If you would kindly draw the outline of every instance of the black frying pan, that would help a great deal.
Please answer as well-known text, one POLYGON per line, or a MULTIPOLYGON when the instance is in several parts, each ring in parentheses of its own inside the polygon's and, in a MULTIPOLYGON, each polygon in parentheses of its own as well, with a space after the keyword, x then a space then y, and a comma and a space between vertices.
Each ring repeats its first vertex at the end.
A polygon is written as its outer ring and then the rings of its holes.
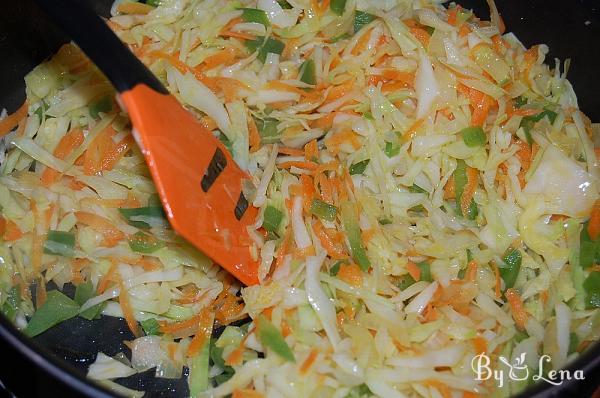
MULTIPOLYGON (((87 368, 95 359, 96 353, 101 351, 111 356, 127 350, 121 341, 133 338, 125 322, 117 318, 103 317, 99 320, 88 321, 79 317, 64 322, 32 340, 21 335, 10 323, 0 316, 0 396, 10 396, 1 383, 18 397, 69 397, 74 396, 111 397, 111 393, 84 379, 87 368)), ((594 121, 600 122, 600 15, 600 4, 595 0, 552 1, 548 0, 497 0, 497 4, 509 31, 513 31, 526 46, 542 43, 550 45, 548 60, 572 58, 569 78, 578 96, 580 108, 594 121)), ((12 113, 25 99, 23 76, 58 49, 61 44, 68 41, 68 37, 58 29, 28 0, 1 0, 0 25, 0 108, 5 107, 12 113)), ((570 365, 570 370, 583 369, 585 381, 565 382, 560 386, 554 387, 546 383, 538 384, 523 393, 518 397, 590 397, 600 384, 600 344, 595 344, 570 365)), ((172 380, 154 378, 154 371, 150 370, 123 380, 116 380, 128 387, 147 391, 146 397, 184 397, 188 395, 186 379, 172 380)), ((458 0, 464 7, 473 9, 478 16, 485 19, 489 14, 485 0, 458 0)), ((80 0, 89 2, 99 14, 107 16, 112 0, 80 0)))

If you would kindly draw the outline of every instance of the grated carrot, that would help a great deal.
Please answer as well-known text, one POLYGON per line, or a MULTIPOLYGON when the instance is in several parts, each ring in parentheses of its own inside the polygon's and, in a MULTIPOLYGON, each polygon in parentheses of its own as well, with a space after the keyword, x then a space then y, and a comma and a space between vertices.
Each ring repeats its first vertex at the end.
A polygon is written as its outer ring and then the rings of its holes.
POLYGON ((21 120, 27 116, 28 108, 29 104, 26 100, 16 111, 0 121, 0 137, 1 137, 9 133, 18 125, 21 120))
POLYGON ((256 124, 254 118, 249 114, 247 118, 247 123, 249 134, 249 138, 250 152, 256 152, 260 147, 261 142, 261 138, 256 124))
POLYGON ((228 37, 232 37, 247 40, 255 40, 256 36, 246 33, 241 32, 225 31, 221 31, 218 36, 228 37))
POLYGON ((529 317, 526 311, 522 300, 518 292, 515 289, 511 288, 505 292, 505 296, 511 308, 512 315, 518 328, 521 330, 524 330, 528 317, 529 317))
POLYGON ((264 398, 264 395, 254 390, 250 389, 235 389, 232 394, 230 398, 264 398))
POLYGON ((84 155, 83 164, 84 174, 89 175, 96 175, 101 173, 103 169, 102 162, 109 152, 113 149, 115 145, 112 139, 113 135, 117 133, 115 131, 110 124, 108 127, 98 134, 90 144, 84 155))
POLYGON ((108 284, 112 281, 113 277, 114 274, 117 268, 117 262, 111 259, 111 265, 108 270, 106 274, 102 277, 98 283, 97 290, 97 294, 101 294, 108 288, 108 284))
POLYGON ((367 46, 371 36, 372 30, 372 29, 364 33, 359 39, 354 47, 351 51, 352 56, 353 55, 357 55, 362 53, 367 50, 367 46))
POLYGON ((404 132, 401 138, 402 142, 407 142, 414 138, 417 132, 424 122, 424 119, 418 119, 404 132))
POLYGON ((225 361, 225 365, 233 366, 238 365, 242 363, 244 350, 246 341, 250 334, 254 332, 253 328, 249 333, 244 336, 238 347, 232 351, 225 361))
POLYGON ((409 274, 415 281, 419 281, 420 279, 421 274, 421 270, 414 262, 410 261, 407 264, 407 269, 409 274))
POLYGON ((78 211, 74 213, 78 222, 89 226, 101 233, 104 237, 102 244, 111 247, 115 245, 126 236, 113 225, 111 221, 105 218, 89 212, 78 211))
POLYGON ((476 280, 477 274, 477 270, 478 266, 476 261, 474 260, 473 260, 468 263, 467 268, 465 279, 470 282, 474 282, 476 280))
POLYGON ((470 205, 474 195, 478 182, 478 178, 479 174, 477 169, 467 166, 466 172, 467 176, 467 182, 462 193, 460 206, 461 208, 462 214, 467 214, 470 205))
POLYGON ((100 166, 102 170, 112 170, 118 162, 121 159, 135 146, 135 142, 133 136, 129 135, 116 144, 111 146, 112 148, 107 151, 104 155, 100 162, 100 166))
POLYGON ((344 250, 341 246, 336 245, 329 235, 327 233, 321 222, 322 221, 317 220, 313 225, 313 231, 327 252, 330 257, 334 259, 342 259, 348 257, 344 250))
POLYGON ((221 65, 229 65, 234 62, 236 57, 237 51, 232 47, 227 47, 208 57, 202 62, 201 67, 202 71, 209 70, 221 65))
POLYGON ((119 303, 125 319, 128 326, 136 338, 141 336, 139 325, 135 317, 129 298, 128 293, 123 282, 119 276, 119 284, 120 288, 119 303))
POLYGON ((298 94, 301 96, 305 96, 309 93, 299 88, 291 85, 280 81, 275 80, 267 83, 266 86, 267 89, 282 91, 290 92, 298 94))
POLYGON ((13 221, 9 219, 9 220, 6 221, 6 230, 4 235, 4 239, 7 241, 15 241, 19 239, 23 236, 23 234, 18 225, 13 221))
POLYGON ((362 285, 363 279, 363 273, 360 267, 356 264, 353 263, 348 265, 344 264, 341 265, 337 274, 338 278, 351 285, 357 287, 362 285))
MULTIPOLYGON (((65 134, 61 139, 56 148, 54 149, 53 154, 57 159, 65 159, 71 152, 82 144, 84 140, 84 135, 81 129, 73 129, 65 134)), ((47 166, 41 177, 41 182, 43 186, 48 187, 53 183, 56 182, 61 174, 57 171, 47 166)))
POLYGON ((127 14, 146 15, 151 11, 155 8, 145 3, 134 2, 130 2, 126 1, 118 4, 117 7, 117 11, 123 14, 127 14))
POLYGON ((488 349, 487 344, 487 340, 481 336, 476 336, 472 341, 476 354, 485 353, 486 353, 488 349))
POLYGON ((592 240, 596 240, 600 234, 600 199, 597 199, 594 204, 592 210, 589 221, 588 228, 588 234, 592 240))
POLYGON ((306 160, 308 161, 317 162, 319 157, 318 154, 318 145, 316 139, 314 139, 307 143, 304 147, 304 155, 306 160))
POLYGON ((315 362, 318 356, 319 352, 319 350, 315 348, 313 348, 307 357, 302 364, 300 368, 300 374, 304 375, 305 374, 307 373, 315 362))
POLYGON ((296 167, 301 169, 312 170, 316 170, 318 166, 317 164, 313 162, 303 161, 286 161, 288 162, 283 162, 277 165, 279 169, 288 169, 292 167, 296 167))
POLYGON ((304 151, 299 149, 291 148, 282 146, 278 146, 278 153, 293 156, 302 156, 304 155, 304 151))
POLYGON ((491 265, 494 272, 495 278, 495 294, 497 298, 501 298, 501 278, 498 267, 493 261, 491 265))
POLYGON ((209 343, 214 321, 214 316, 212 312, 207 308, 209 307, 204 307, 200 312, 198 318, 198 329, 195 335, 192 339, 188 348, 187 353, 187 357, 192 357, 198 354, 205 344, 209 343))

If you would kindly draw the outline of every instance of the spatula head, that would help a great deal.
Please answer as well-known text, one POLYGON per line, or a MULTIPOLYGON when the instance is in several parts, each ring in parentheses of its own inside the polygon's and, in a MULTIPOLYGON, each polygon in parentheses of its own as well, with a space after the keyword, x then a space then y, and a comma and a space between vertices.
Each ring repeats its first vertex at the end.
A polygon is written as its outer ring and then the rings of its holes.
POLYGON ((134 135, 146 159, 166 213, 173 228, 182 236, 201 250, 246 285, 257 283, 258 264, 251 254, 252 241, 246 228, 255 221, 257 211, 242 194, 242 181, 249 176, 237 166, 223 144, 200 124, 191 113, 184 109, 173 96, 161 94, 140 83, 132 89, 120 94, 134 126, 134 135))

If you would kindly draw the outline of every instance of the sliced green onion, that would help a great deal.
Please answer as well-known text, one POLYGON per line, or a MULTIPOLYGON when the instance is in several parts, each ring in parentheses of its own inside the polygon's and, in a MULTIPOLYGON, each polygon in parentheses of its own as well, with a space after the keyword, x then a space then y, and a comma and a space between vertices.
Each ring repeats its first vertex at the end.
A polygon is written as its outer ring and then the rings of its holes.
POLYGON ((350 175, 363 174, 370 161, 370 159, 365 159, 365 160, 352 164, 349 169, 349 173, 350 175))
POLYGON ((42 99, 42 103, 34 112, 38 117, 40 121, 41 122, 42 122, 46 119, 44 118, 46 110, 49 108, 49 107, 45 101, 43 100, 42 99))
POLYGON ((75 255, 74 251, 75 241, 75 234, 69 232, 49 230, 47 234, 46 242, 44 242, 43 249, 44 253, 48 254, 64 256, 65 257, 74 257, 75 255))
POLYGON ((391 142, 386 142, 384 152, 388 158, 392 158, 400 153, 400 146, 395 144, 391 142))
POLYGON ((232 152, 232 143, 227 137, 227 136, 220 132, 219 133, 219 137, 218 137, 221 142, 230 153, 232 152))
POLYGON ((149 6, 157 7, 161 5, 162 0, 146 0, 146 4, 151 5, 149 6))
POLYGON ((415 184, 412 185, 412 186, 408 188, 409 192, 414 193, 423 193, 428 194, 428 192, 419 186, 415 184))
POLYGON ((387 225, 392 224, 392 220, 391 220, 387 218, 379 218, 378 221, 380 225, 387 225))
POLYGON ((347 264, 347 261, 343 260, 339 260, 331 267, 330 271, 330 275, 332 276, 336 276, 338 273, 342 264, 347 264))
POLYGON ((132 208, 121 208, 119 211, 123 217, 127 220, 128 224, 141 229, 148 229, 154 226, 149 223, 154 219, 158 223, 167 223, 166 216, 162 207, 160 206, 146 206, 148 207, 132 208))
POLYGON ((263 218, 263 222, 262 227, 267 231, 275 233, 278 229, 281 222, 283 218, 283 212, 282 212, 274 206, 268 205, 265 210, 263 218))
POLYGON ((514 99, 514 107, 518 109, 527 104, 527 98, 523 96, 519 96, 514 99))
POLYGON ((215 343, 217 339, 211 338, 210 345, 210 359, 212 362, 212 364, 217 366, 223 370, 223 372, 214 378, 215 382, 219 385, 225 382, 231 378, 235 374, 235 370, 231 367, 226 365, 223 356, 224 347, 218 347, 215 343))
POLYGON ((341 217, 343 226, 348 238, 353 258, 363 271, 367 271, 371 264, 363 244, 360 229, 358 222, 358 212, 355 204, 347 201, 341 204, 341 217))
POLYGON ((97 119, 99 118, 99 113, 109 113, 112 109, 112 99, 110 95, 106 95, 101 98, 97 101, 93 103, 89 106, 89 113, 92 118, 97 119))
POLYGON ((278 4, 284 9, 292 9, 293 7, 285 0, 277 0, 278 4))
POLYGON ((333 222, 335 220, 337 213, 337 208, 330 204, 318 199, 313 199, 311 206, 311 213, 315 215, 320 218, 333 222))
POLYGON ((331 44, 332 43, 335 43, 339 41, 347 39, 351 37, 351 35, 347 33, 343 33, 343 34, 336 36, 330 39, 331 44))
POLYGON ((151 235, 145 233, 141 231, 139 231, 133 235, 128 238, 128 243, 131 249, 135 252, 145 254, 150 254, 165 246, 164 242, 158 239, 151 235))
POLYGON ((259 136, 260 134, 262 144, 271 144, 279 142, 281 137, 281 133, 279 132, 277 127, 279 123, 279 120, 273 118, 269 118, 261 119, 255 118, 255 122, 259 131, 259 136))
POLYGON ((160 329, 160 325, 156 319, 154 318, 149 318, 145 320, 140 322, 141 325, 146 335, 159 335, 161 334, 160 329))
POLYGON ((292 351, 286 342, 280 331, 265 317, 261 315, 257 320, 257 334, 262 345, 266 348, 270 349, 282 358, 291 362, 295 362, 295 357, 292 351))
POLYGON ((371 112, 369 111, 365 111, 367 112, 364 112, 362 116, 367 119, 372 121, 375 120, 371 112))
POLYGON ((334 13, 338 15, 343 15, 345 9, 346 3, 347 0, 331 0, 330 5, 330 10, 334 13))
POLYGON ((593 272, 584 280, 583 287, 586 293, 585 303, 588 309, 599 308, 600 306, 600 272, 593 272))
POLYGON ((266 39, 266 41, 264 36, 259 36, 255 39, 251 40, 247 40, 245 43, 246 47, 252 52, 258 51, 258 59, 264 63, 266 59, 267 54, 270 53, 281 54, 285 48, 285 44, 278 40, 271 38, 266 39))
POLYGON ((401 276, 397 286, 400 290, 404 290, 406 289, 415 283, 416 283, 415 279, 409 274, 405 274, 401 276))
POLYGON ((465 144, 469 147, 473 147, 482 146, 486 144, 487 139, 486 135, 484 131, 481 127, 476 126, 472 127, 468 127, 461 130, 460 133, 462 137, 465 144))
MULTIPOLYGON (((90 281, 77 285, 75 292, 74 301, 80 306, 96 295, 93 285, 90 281)), ((101 303, 87 309, 78 315, 86 319, 91 320, 99 317, 101 313, 104 308, 106 303, 101 303)))
POLYGON ((580 247, 579 264, 583 269, 588 268, 592 266, 596 263, 600 263, 600 238, 596 241, 592 241, 591 237, 589 236, 588 229, 589 222, 587 221, 582 225, 582 229, 580 235, 580 247))
POLYGON ((39 335, 50 328, 64 321, 72 318, 78 315, 79 311, 79 306, 76 302, 57 290, 47 292, 46 302, 33 314, 24 332, 27 336, 32 337, 39 335))
POLYGON ((375 15, 365 12, 357 10, 355 11, 354 26, 354 33, 358 32, 361 28, 373 21, 377 18, 375 15))
POLYGON ((455 193, 458 212, 460 214, 464 217, 470 220, 474 220, 477 216, 477 207, 474 199, 472 199, 469 207, 466 214, 462 214, 462 210, 460 205, 463 192, 464 192, 464 188, 468 182, 466 169, 467 167, 465 161, 461 159, 457 159, 457 167, 454 173, 455 189, 455 193))
POLYGON ((192 358, 191 361, 190 372, 188 378, 188 383, 191 397, 196 397, 198 396, 209 387, 209 365, 210 341, 208 338, 199 353, 192 358))
POLYGON ((503 257, 504 267, 499 267, 499 272, 502 279, 504 280, 505 286, 507 289, 513 287, 516 281, 520 271, 522 260, 522 255, 518 249, 514 248, 509 250, 503 257))
POLYGON ((9 320, 14 322, 20 305, 21 301, 20 285, 14 285, 7 294, 6 299, 2 305, 1 310, 2 314, 9 320))
POLYGON ((529 338, 529 335, 526 333, 528 332, 522 331, 517 329, 515 334, 514 338, 517 343, 529 338))
POLYGON ((315 64, 312 58, 304 61, 300 67, 299 71, 300 79, 303 82, 307 84, 314 85, 317 83, 316 78, 315 64))
POLYGON ((148 196, 147 207, 162 207, 162 203, 160 197, 157 193, 155 193, 148 196))
POLYGON ((432 282, 433 280, 431 273, 430 266, 429 262, 424 261, 417 264, 416 263, 417 266, 420 270, 420 281, 432 282))
POLYGON ((243 12, 241 18, 246 22, 258 23, 263 25, 266 27, 270 26, 270 23, 266 13, 262 10, 253 8, 240 8, 243 12))
POLYGON ((520 125, 523 129, 526 137, 526 139, 529 145, 533 145, 533 140, 531 134, 531 130, 537 122, 541 121, 546 116, 552 125, 557 117, 557 113, 551 110, 545 109, 545 110, 535 115, 530 116, 526 116, 522 118, 520 125))

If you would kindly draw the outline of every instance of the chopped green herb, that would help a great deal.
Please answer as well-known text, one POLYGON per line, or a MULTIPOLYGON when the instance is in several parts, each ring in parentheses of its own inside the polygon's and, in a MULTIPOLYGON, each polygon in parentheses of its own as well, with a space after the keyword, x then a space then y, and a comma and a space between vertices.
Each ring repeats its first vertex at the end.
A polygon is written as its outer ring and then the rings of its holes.
POLYGON ((367 167, 369 163, 370 159, 365 159, 365 160, 352 164, 349 169, 349 173, 350 175, 363 174, 367 167))
POLYGON ((89 113, 92 118, 98 119, 100 113, 109 113, 112 109, 112 99, 110 95, 106 95, 101 98, 97 101, 93 103, 89 106, 89 113))
POLYGON ((145 320, 140 322, 141 325, 146 335, 159 335, 161 334, 160 330, 160 326, 158 322, 155 318, 149 318, 145 320))
POLYGON ((371 391, 365 383, 364 383, 357 386, 351 388, 347 395, 343 398, 358 398, 369 397, 373 395, 371 391))
POLYGON ((168 225, 164 211, 162 206, 146 206, 148 207, 132 208, 121 208, 119 211, 123 217, 127 220, 128 224, 141 229, 149 229, 155 224, 168 225))
POLYGON ((303 82, 307 84, 314 85, 317 83, 316 78, 315 64, 312 58, 304 61, 300 67, 299 71, 300 79, 303 82))
POLYGON ((284 9, 292 9, 293 7, 285 0, 277 0, 278 4, 284 9))
POLYGON ((270 23, 266 13, 262 10, 253 8, 244 8, 240 9, 243 11, 241 18, 246 22, 258 23, 263 25, 266 27, 270 26, 270 23))
POLYGON ((155 193, 150 195, 149 195, 147 203, 148 208, 149 207, 162 207, 162 203, 160 197, 157 193, 155 193))
POLYGON ((266 59, 268 53, 281 54, 285 48, 285 44, 277 39, 269 38, 265 40, 265 36, 259 36, 255 39, 251 40, 246 40, 245 44, 248 49, 252 52, 258 51, 258 59, 264 63, 266 59))
POLYGON ((76 302, 57 290, 47 292, 46 302, 33 314, 24 332, 27 336, 34 337, 42 333, 52 327, 62 322, 78 315, 79 311, 79 306, 76 302))
MULTIPOLYGON (((77 285, 75 293, 74 300, 79 306, 81 306, 90 299, 96 295, 94 288, 91 281, 90 281, 77 285)), ((101 313, 105 306, 105 303, 100 303, 79 313, 79 317, 80 316, 86 319, 91 320, 99 317, 101 313)))
POLYGON ((404 290, 412 285, 416 282, 413 277, 409 274, 405 274, 400 277, 400 279, 398 283, 398 287, 400 290, 404 290))
POLYGON ((75 243, 75 234, 69 232, 49 230, 47 234, 46 242, 44 242, 43 249, 44 253, 47 254, 57 255, 67 257, 74 257, 75 255, 74 249, 75 243))
POLYGON ((338 273, 342 264, 347 264, 348 262, 344 260, 339 260, 331 267, 330 271, 330 275, 332 276, 336 276, 338 273))
POLYGON ((295 356, 283 337, 280 331, 265 317, 261 315, 257 320, 257 333, 260 341, 264 347, 270 349, 282 358, 291 362, 295 362, 295 356))
POLYGON ((318 217, 331 222, 335 220, 337 213, 337 208, 330 204, 318 199, 313 199, 311 206, 311 213, 318 217))
POLYGON ((522 118, 520 125, 523 128, 528 144, 531 145, 533 144, 533 140, 531 134, 531 130, 537 122, 541 121, 546 116, 552 125, 557 117, 557 113, 551 110, 545 109, 545 110, 535 115, 530 116, 526 116, 522 118))
POLYGON ((499 267, 499 272, 502 279, 504 280, 505 286, 507 289, 513 287, 516 281, 520 271, 522 260, 522 256, 519 250, 514 248, 508 251, 503 257, 504 267, 499 267))
POLYGON ((477 126, 468 127, 461 130, 460 133, 462 137, 465 144, 469 147, 473 147, 482 146, 486 144, 487 138, 485 133, 482 128, 477 126))
POLYGON ((346 4, 346 0, 331 0, 330 4, 330 8, 332 12, 338 15, 343 15, 345 8, 346 4))
POLYGON ((151 235, 144 233, 146 232, 139 231, 128 238, 128 243, 131 249, 135 252, 145 254, 150 254, 164 247, 165 243, 151 235))
POLYGON ((395 144, 391 142, 386 142, 384 152, 388 158, 391 158, 398 155, 400 152, 400 146, 395 144))
POLYGON ((419 186, 415 184, 412 185, 412 186, 408 188, 409 192, 414 193, 423 193, 428 194, 428 192, 419 186))
POLYGON ((274 206, 268 205, 265 210, 264 214, 262 227, 266 230, 270 232, 276 232, 282 220, 283 216, 283 212, 282 212, 274 206))
POLYGON ((425 281, 430 282, 434 281, 431 274, 430 265, 428 262, 424 261, 417 264, 416 263, 417 266, 420 270, 420 281, 425 281))
POLYGON ((358 32, 361 28, 373 21, 377 18, 376 16, 369 13, 357 10, 355 11, 354 26, 354 33, 358 32))

